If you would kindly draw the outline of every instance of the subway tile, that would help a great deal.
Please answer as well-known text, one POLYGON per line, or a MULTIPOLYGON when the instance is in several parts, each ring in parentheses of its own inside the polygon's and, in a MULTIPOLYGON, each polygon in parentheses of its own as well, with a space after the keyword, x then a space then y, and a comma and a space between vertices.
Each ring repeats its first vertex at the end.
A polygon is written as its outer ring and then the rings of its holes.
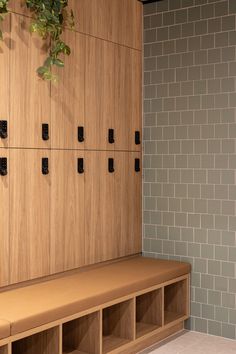
MULTIPOLYGON (((188 70, 188 80, 200 80, 201 78, 201 67, 199 66, 195 66, 193 67, 189 67, 188 70)), ((212 75, 214 71, 215 70, 212 70, 212 75)))
POLYGON ((195 22, 195 34, 198 35, 202 35, 207 33, 207 27, 208 25, 207 20, 203 20, 195 22))
POLYGON ((172 54, 175 53, 175 41, 173 40, 168 40, 170 41, 165 41, 163 44, 163 53, 164 55, 168 54, 172 54))
MULTIPOLYGON (((233 45, 232 47, 224 48, 220 49, 222 50, 222 61, 225 62, 234 62, 235 60, 235 48, 233 45)), ((234 75, 230 70, 229 74, 230 76, 234 76, 234 75)), ((228 65, 230 65, 235 63, 231 63, 228 65)))
POLYGON ((191 22, 200 20, 200 15, 201 17, 200 10, 200 6, 195 6, 197 7, 190 7, 188 10, 188 21, 191 22))
POLYGON ((235 309, 236 303, 236 298, 235 294, 225 293, 223 293, 222 296, 222 303, 223 307, 227 308, 231 308, 235 309))
POLYGON ((234 278, 235 276, 235 263, 231 262, 222 262, 222 276, 230 277, 234 278))
MULTIPOLYGON (((212 290, 208 290, 208 304, 217 306, 221 306, 221 292, 212 290)), ((208 267, 210 262, 213 271, 215 270, 220 271, 220 262, 214 261, 208 261, 208 267)))
POLYGON ((229 13, 236 13, 236 4, 234 0, 229 0, 229 13))
POLYGON ((154 14, 156 15, 151 15, 150 18, 150 27, 152 28, 157 27, 157 28, 162 26, 162 14, 154 14))
POLYGON ((173 10, 181 8, 181 0, 176 0, 172 1, 174 0, 169 0, 169 10, 173 10))
POLYGON ((222 336, 230 339, 236 339, 235 328, 235 326, 233 325, 231 325, 227 323, 222 323, 222 336))
POLYGON ((209 320, 208 323, 208 333, 211 335, 217 336, 221 336, 222 334, 222 324, 220 322, 209 320))
POLYGON ((204 215, 201 215, 201 227, 207 229, 212 229, 214 226, 214 219, 213 215, 206 214, 202 214, 204 215))
POLYGON ((229 310, 225 308, 221 307, 216 307, 215 310, 215 318, 217 321, 224 322, 228 322, 229 318, 229 310))
MULTIPOLYGON (((196 110, 198 111, 194 111, 194 124, 198 125, 202 124, 206 124, 207 122, 207 110, 196 110)), ((196 82, 194 83, 199 83, 199 87, 203 86, 203 87, 205 86, 206 88, 206 82, 204 81, 199 81, 201 82, 196 82)))
MULTIPOLYGON (((157 28, 156 31, 156 35, 155 40, 152 40, 152 42, 157 41, 159 42, 162 41, 168 40, 169 36, 169 34, 168 27, 164 27, 160 28, 157 28)), ((152 39, 155 37, 153 35, 153 38, 152 39)))
POLYGON ((228 16, 222 17, 222 31, 226 31, 235 30, 235 15, 230 15, 232 16, 228 16))
POLYGON ((194 32, 194 24, 193 22, 189 22, 191 23, 182 24, 182 37, 188 37, 193 36, 194 32))
POLYGON ((228 230, 229 225, 228 222, 228 217, 223 215, 218 215, 216 216, 215 217, 215 228, 219 230, 228 230))
POLYGON ((210 18, 214 16, 214 6, 213 4, 209 4, 207 5, 203 5, 201 8, 201 18, 210 18))
POLYGON ((223 33, 219 32, 221 33, 216 33, 215 36, 215 46, 216 48, 220 47, 224 48, 228 46, 229 44, 229 32, 221 32, 223 33))
POLYGON ((217 18, 209 19, 208 22, 208 33, 213 33, 220 32, 222 27, 222 24, 221 17, 219 17, 217 18))
POLYGON ((191 227, 198 227, 196 228, 200 227, 200 215, 198 214, 188 214, 188 226, 191 227))
POLYGON ((186 212, 190 213, 193 212, 193 200, 191 199, 182 199, 181 202, 181 206, 182 212, 186 212))
POLYGON ((215 16, 224 16, 228 14, 228 0, 226 1, 222 1, 215 4, 215 16))
POLYGON ((207 49, 214 48, 215 41, 214 34, 206 34, 208 35, 203 35, 201 38, 201 48, 203 49, 207 49))
POLYGON ((236 31, 230 31, 229 34, 229 45, 235 45, 236 43, 236 31))
POLYGON ((174 26, 170 26, 169 29, 169 39, 176 39, 181 37, 181 25, 172 25, 174 26))
POLYGON ((227 291, 228 287, 228 282, 227 278, 223 277, 216 276, 215 279, 215 290, 223 291, 227 291))
POLYGON ((176 212, 180 210, 180 199, 174 198, 169 198, 169 211, 172 211, 176 212))
MULTIPOLYGON (((143 12, 144 10, 144 15, 147 15, 155 13, 157 8, 157 3, 148 3, 150 4, 145 4, 143 8, 144 9, 143 12)), ((165 5, 166 7, 166 4, 165 5)))
POLYGON ((215 77, 218 78, 228 77, 229 67, 228 68, 228 63, 223 63, 221 64, 216 64, 215 67, 215 77))
POLYGON ((151 29, 147 30, 144 30, 144 42, 147 43, 155 42, 157 39, 157 33, 156 29, 151 29))
POLYGON ((163 13, 163 24, 164 26, 168 26, 174 24, 175 20, 175 12, 173 11, 169 11, 171 12, 167 12, 163 13))
POLYGON ((163 53, 163 44, 161 43, 152 43, 151 45, 150 43, 151 56, 161 56, 163 53))

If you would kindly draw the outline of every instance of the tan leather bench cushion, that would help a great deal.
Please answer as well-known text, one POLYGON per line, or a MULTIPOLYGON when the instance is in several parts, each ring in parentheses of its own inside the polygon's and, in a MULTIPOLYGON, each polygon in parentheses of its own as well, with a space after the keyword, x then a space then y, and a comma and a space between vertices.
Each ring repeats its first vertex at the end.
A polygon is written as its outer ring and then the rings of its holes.
POLYGON ((7 319, 11 324, 11 334, 13 335, 73 314, 90 308, 143 289, 159 284, 190 272, 190 265, 173 261, 169 261, 144 258, 139 256, 131 259, 107 265, 50 281, 14 290, 0 294, 0 317, 7 319))
POLYGON ((2 339, 6 338, 10 336, 10 323, 4 320, 0 320, 0 339, 2 339))

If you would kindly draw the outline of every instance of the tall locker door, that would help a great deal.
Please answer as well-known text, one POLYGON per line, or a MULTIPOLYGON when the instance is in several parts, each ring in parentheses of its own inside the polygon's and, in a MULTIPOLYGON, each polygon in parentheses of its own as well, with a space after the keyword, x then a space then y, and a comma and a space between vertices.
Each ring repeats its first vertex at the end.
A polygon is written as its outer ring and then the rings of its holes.
POLYGON ((50 250, 50 152, 46 150, 25 150, 21 149, 17 150, 12 149, 10 152, 10 162, 9 166, 10 178, 10 241, 10 275, 11 283, 19 282, 48 275, 50 273, 49 264, 50 256, 49 252, 50 250), (48 159, 49 168, 47 170, 47 160, 41 159, 48 159))
POLYGON ((7 130, 9 130, 9 71, 10 65, 9 67, 10 39, 10 15, 7 15, 4 20, 1 24, 1 28, 3 33, 3 40, 0 44, 0 95, 1 99, 0 110, 0 121, 6 121, 4 123, 0 122, 0 147, 8 147, 8 138, 9 132, 4 131, 2 124, 8 124, 7 130))
POLYGON ((111 259, 116 257, 117 251, 114 229, 114 225, 115 181, 115 172, 108 172, 108 158, 113 159, 114 163, 114 169, 116 169, 114 158, 114 152, 85 152, 85 250, 86 264, 91 264, 111 259))
POLYGON ((65 30, 63 37, 64 41, 71 47, 71 55, 64 57, 65 66, 63 69, 59 68, 56 73, 59 77, 58 83, 56 85, 52 85, 52 96, 51 119, 51 123, 52 127, 51 132, 52 139, 51 144, 52 148, 80 149, 84 149, 84 89, 85 67, 85 36, 74 31, 65 30))
POLYGON ((10 52, 10 107, 10 143, 11 147, 32 148, 46 148, 50 147, 50 140, 43 140, 42 131, 42 124, 50 124, 50 84, 44 81, 38 77, 36 71, 38 67, 42 65, 47 55, 47 49, 43 41, 39 38, 30 34, 29 30, 31 19, 19 15, 11 14, 11 34, 12 48, 10 52))
POLYGON ((0 148, 0 223, 1 227, 0 238, 0 287, 5 286, 9 284, 9 171, 8 173, 9 165, 9 150, 0 148))
POLYGON ((116 217, 115 224, 115 233, 117 235, 117 246, 119 250, 119 257, 138 253, 142 251, 141 230, 141 175, 141 154, 137 153, 123 152, 115 152, 116 170, 117 172, 115 178, 115 198, 116 204, 115 213, 116 217))
POLYGON ((114 43, 107 42, 93 37, 87 36, 86 39, 86 64, 85 87, 85 147, 88 149, 93 149, 110 150, 114 149, 114 143, 108 141, 108 133, 109 129, 114 129, 114 91, 115 83, 114 81, 115 47, 114 43))
POLYGON ((85 240, 84 225, 84 167, 84 152, 68 151, 52 151, 51 174, 52 185, 51 186, 51 248, 51 273, 56 273, 79 267, 85 265, 84 238, 85 240))
POLYGON ((115 128, 116 134, 115 149, 118 150, 141 151, 141 146, 142 112, 141 81, 142 83, 141 74, 141 52, 120 46, 116 46, 115 64, 116 69, 115 72, 115 80, 116 84, 115 95, 115 128), (139 139, 135 141, 135 134, 139 134, 139 139))

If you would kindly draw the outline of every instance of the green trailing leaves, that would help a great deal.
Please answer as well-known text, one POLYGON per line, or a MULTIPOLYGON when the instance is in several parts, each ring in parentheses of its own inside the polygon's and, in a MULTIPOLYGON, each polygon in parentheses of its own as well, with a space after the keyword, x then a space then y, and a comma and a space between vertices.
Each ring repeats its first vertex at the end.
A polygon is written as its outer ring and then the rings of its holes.
MULTIPOLYGON (((4 16, 7 12, 8 13, 7 5, 8 5, 9 0, 0 0, 0 24, 1 26, 1 22, 4 20, 4 16)), ((0 26, 0 38, 2 41, 3 37, 2 31, 0 26)))

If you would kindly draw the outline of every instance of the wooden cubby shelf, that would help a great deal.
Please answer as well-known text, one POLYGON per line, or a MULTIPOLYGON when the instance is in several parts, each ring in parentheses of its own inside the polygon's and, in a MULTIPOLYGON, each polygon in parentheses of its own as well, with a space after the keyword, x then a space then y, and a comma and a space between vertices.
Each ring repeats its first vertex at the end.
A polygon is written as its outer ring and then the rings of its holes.
POLYGON ((130 341, 134 340, 134 299, 132 299, 109 307, 104 309, 102 314, 103 318, 103 353, 107 353, 130 342, 130 341))
POLYGON ((99 311, 74 320, 63 324, 63 354, 100 354, 100 313, 99 311))
POLYGON ((179 319, 187 315, 187 307, 188 303, 187 294, 187 279, 182 280, 164 287, 164 324, 166 325, 179 319))
POLYGON ((136 338, 141 337, 161 327, 162 325, 162 289, 158 289, 151 292, 146 293, 137 297, 136 298, 136 338))
POLYGON ((12 343, 12 354, 58 354, 59 352, 59 342, 60 344, 59 335, 60 331, 58 326, 47 330, 19 340, 12 343))
POLYGON ((0 354, 8 354, 8 346, 6 345, 2 347, 0 347, 0 354))

